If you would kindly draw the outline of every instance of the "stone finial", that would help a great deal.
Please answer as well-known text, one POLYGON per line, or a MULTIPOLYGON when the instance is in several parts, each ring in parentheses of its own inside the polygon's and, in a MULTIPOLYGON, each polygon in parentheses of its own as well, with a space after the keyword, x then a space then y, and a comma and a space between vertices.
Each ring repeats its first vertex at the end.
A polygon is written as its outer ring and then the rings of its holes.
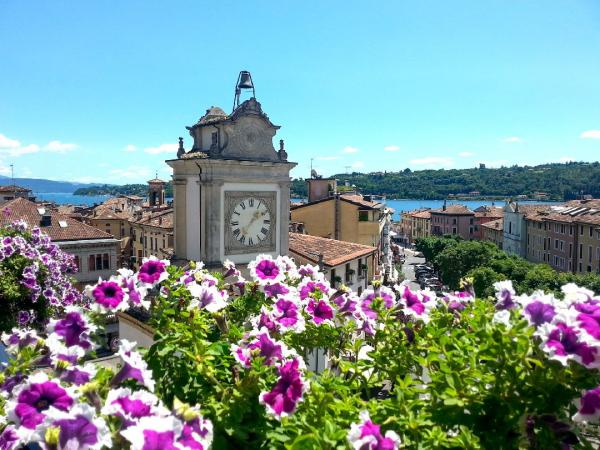
POLYGON ((285 151, 284 144, 284 140, 282 139, 281 138, 279 142, 280 146, 278 153, 279 159, 281 161, 287 161, 287 152, 285 151))
POLYGON ((179 159, 182 157, 185 152, 183 145, 183 137, 179 137, 179 145, 177 153, 177 158, 179 159))

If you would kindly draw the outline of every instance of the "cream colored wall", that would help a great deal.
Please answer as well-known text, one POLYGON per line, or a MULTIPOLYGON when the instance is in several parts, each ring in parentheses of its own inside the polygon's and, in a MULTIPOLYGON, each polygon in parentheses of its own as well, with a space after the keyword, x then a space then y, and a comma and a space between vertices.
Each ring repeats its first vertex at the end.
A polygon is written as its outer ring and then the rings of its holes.
POLYGON ((306 233, 310 235, 330 238, 334 238, 334 201, 331 200, 291 210, 291 218, 292 222, 302 222, 305 226, 306 233))
POLYGON ((584 273, 588 273, 588 266, 591 266, 591 273, 598 273, 599 268, 598 253, 598 249, 600 245, 599 233, 594 229, 598 228, 598 225, 580 224, 577 229, 578 233, 582 226, 583 228, 583 234, 578 234, 578 244, 583 244, 583 253, 581 256, 578 250, 577 259, 577 272, 584 273), (579 271, 579 262, 582 263, 581 271, 579 271), (591 247, 591 263, 590 260, 590 245, 591 247), (590 236, 590 227, 592 230, 592 236, 590 236))

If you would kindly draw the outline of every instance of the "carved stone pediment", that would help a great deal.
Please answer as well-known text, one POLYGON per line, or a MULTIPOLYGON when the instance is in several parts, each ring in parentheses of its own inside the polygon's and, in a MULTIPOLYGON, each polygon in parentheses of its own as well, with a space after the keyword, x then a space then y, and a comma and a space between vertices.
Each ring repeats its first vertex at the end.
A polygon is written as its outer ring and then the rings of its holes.
POLYGON ((276 128, 266 119, 258 114, 248 114, 246 115, 240 115, 234 120, 228 121, 223 127, 226 136, 225 145, 222 150, 220 156, 224 158, 249 159, 278 161, 279 157, 273 145, 273 138, 276 133, 276 128))

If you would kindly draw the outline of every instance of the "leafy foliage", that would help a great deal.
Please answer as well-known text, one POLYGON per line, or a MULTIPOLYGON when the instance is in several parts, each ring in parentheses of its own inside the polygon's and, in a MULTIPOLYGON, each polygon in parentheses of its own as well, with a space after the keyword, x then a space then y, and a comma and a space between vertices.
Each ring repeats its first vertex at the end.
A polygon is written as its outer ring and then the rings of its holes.
MULTIPOLYGON (((410 171, 409 169, 365 174, 356 172, 349 174, 336 174, 331 177, 355 184, 366 194, 386 195, 391 198, 418 199, 436 199, 445 198, 449 195, 477 191, 483 196, 504 198, 508 196, 531 195, 537 192, 546 192, 553 200, 567 200, 575 198, 581 191, 600 198, 600 163, 569 162, 565 164, 547 164, 535 166, 518 166, 483 169, 474 168, 470 169, 432 170, 410 171)), ((294 195, 306 197, 305 183, 300 180, 294 180, 292 187, 294 195)))
POLYGON ((440 272, 445 283, 453 289, 459 288, 459 281, 465 277, 472 277, 477 295, 485 297, 493 294, 492 281, 507 280, 512 280, 517 292, 530 293, 538 289, 558 293, 563 285, 571 282, 597 292, 600 288, 600 275, 594 274, 575 274, 564 272, 558 272, 546 264, 537 264, 513 255, 508 255, 491 243, 478 241, 465 241, 452 235, 442 237, 429 237, 418 239, 416 243, 416 248, 423 253, 427 260, 432 262, 440 272))

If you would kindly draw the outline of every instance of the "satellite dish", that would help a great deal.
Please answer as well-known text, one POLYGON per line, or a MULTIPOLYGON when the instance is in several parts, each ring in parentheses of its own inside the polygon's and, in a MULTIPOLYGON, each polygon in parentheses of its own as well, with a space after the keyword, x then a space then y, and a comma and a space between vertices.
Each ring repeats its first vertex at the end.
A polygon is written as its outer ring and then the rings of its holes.
POLYGON ((320 177, 319 176, 315 169, 311 169, 311 177, 316 179, 320 177))

